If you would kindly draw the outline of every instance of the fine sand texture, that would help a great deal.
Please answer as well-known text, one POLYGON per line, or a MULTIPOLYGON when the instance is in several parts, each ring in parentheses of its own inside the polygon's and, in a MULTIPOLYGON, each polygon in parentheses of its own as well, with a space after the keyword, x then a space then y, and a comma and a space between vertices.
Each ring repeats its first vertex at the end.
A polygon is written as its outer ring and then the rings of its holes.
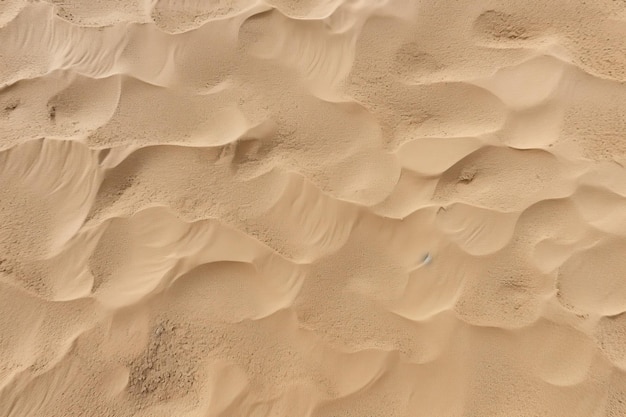
POLYGON ((626 405, 626 1, 611 0, 0 0, 0 417, 625 417, 626 405))

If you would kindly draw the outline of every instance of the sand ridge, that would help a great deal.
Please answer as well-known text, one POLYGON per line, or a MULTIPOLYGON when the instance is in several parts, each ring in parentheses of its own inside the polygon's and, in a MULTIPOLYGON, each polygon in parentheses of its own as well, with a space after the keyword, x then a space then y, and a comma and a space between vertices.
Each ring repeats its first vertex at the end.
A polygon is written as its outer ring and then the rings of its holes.
POLYGON ((223 0, 63 1, 0 0, 0 416, 198 416, 414 416, 453 417, 495 416, 596 417, 626 415, 626 291, 624 251, 626 247, 626 147, 624 139, 626 3, 614 0, 586 1, 223 0))

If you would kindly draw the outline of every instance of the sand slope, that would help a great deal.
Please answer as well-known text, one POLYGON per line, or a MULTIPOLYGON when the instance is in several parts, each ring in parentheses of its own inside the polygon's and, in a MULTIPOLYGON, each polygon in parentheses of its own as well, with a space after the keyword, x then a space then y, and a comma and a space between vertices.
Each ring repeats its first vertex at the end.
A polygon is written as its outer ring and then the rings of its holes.
POLYGON ((0 0, 0 416, 375 417, 581 417, 626 416, 626 42, 626 5, 623 1, 367 0, 67 0, 0 0))

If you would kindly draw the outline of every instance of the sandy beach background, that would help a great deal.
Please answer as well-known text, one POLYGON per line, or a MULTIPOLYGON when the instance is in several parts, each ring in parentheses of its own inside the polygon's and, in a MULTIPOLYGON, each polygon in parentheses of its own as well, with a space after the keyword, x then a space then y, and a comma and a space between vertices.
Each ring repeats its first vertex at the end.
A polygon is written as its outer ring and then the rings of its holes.
POLYGON ((97 0, 0 0, 0 417, 120 416, 132 417, 626 417, 626 3, 622 0, 97 0))

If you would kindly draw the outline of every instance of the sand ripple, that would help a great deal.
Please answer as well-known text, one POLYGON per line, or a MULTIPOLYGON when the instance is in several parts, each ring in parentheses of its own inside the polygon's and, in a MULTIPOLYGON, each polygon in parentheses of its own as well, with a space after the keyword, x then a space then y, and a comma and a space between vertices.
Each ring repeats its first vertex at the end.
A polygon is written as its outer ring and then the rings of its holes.
POLYGON ((625 3, 611 0, 541 2, 354 0, 295 1, 281 0, 27 1, 3 0, 0 5, 0 416, 525 416, 626 416, 626 170, 625 120, 626 90, 625 3))

